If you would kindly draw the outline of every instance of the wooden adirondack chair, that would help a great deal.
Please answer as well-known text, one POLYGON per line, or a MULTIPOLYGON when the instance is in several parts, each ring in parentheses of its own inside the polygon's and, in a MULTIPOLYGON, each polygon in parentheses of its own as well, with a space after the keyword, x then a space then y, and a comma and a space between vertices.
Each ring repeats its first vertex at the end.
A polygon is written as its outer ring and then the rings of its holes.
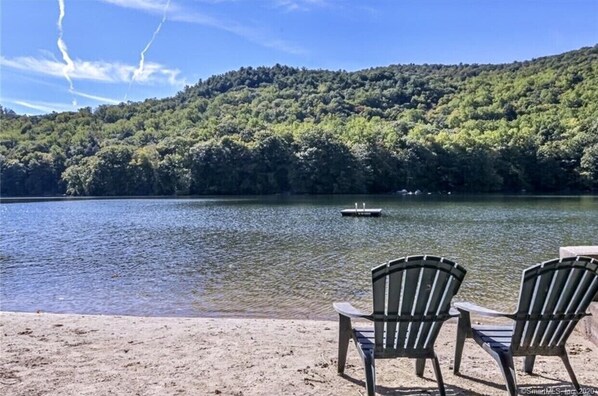
POLYGON ((434 351, 434 343, 443 322, 453 316, 458 316, 456 311, 449 312, 451 299, 457 292, 466 273, 464 268, 447 259, 434 256, 410 256, 391 261, 372 269, 373 293, 373 314, 362 313, 347 303, 333 303, 334 308, 339 314, 338 374, 343 374, 345 365, 349 341, 353 339, 365 366, 366 386, 368 395, 375 395, 375 359, 406 357, 416 359, 416 374, 422 377, 426 359, 431 359, 441 395, 445 394, 443 381, 437 356, 434 351), (352 328, 351 318, 365 319, 374 322, 374 327, 360 327, 352 328))
POLYGON ((551 260, 533 266, 523 271, 518 307, 515 313, 503 313, 477 306, 470 303, 456 303, 455 307, 460 311, 454 365, 454 373, 459 374, 462 353, 465 339, 472 338, 497 361, 506 382, 509 395, 517 395, 517 387, 513 361, 513 356, 524 356, 524 371, 531 374, 536 355, 549 356, 557 356, 561 358, 576 389, 580 393, 580 387, 569 361, 565 346, 567 340, 579 320, 587 315, 586 311, 598 289, 598 261, 588 257, 573 257, 551 260), (505 317, 513 320, 513 325, 471 325, 470 312, 490 317, 505 317))

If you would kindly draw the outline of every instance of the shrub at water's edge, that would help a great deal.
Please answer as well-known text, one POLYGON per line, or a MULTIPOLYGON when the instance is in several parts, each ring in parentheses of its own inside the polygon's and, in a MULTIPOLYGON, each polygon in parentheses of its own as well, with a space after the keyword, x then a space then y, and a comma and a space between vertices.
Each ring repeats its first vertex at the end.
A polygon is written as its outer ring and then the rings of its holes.
POLYGON ((484 192, 525 190, 531 192, 596 191, 598 183, 598 45, 554 56, 502 65, 397 65, 352 72, 298 69, 284 66, 245 68, 200 81, 171 98, 81 109, 77 112, 56 113, 40 116, 22 116, 0 106, 0 149, 1 195, 6 196, 36 195, 142 195, 324 193, 383 193, 405 188, 415 190, 484 192))

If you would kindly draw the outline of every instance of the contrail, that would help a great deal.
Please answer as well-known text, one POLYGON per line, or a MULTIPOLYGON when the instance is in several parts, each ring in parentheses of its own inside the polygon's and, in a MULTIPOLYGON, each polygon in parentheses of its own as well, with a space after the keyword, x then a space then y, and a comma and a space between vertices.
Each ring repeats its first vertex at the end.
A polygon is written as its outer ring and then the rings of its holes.
POLYGON ((155 30, 150 40, 140 54, 140 59, 138 68, 134 71, 131 79, 129 85, 127 92, 125 95, 124 101, 127 101, 128 94, 132 84, 136 79, 142 75, 144 66, 145 58, 145 54, 149 49, 160 31, 162 26, 166 20, 167 12, 170 5, 171 0, 168 0, 164 8, 161 22, 159 24, 155 30))
MULTIPOLYGON (((64 0, 58 0, 60 15, 57 23, 59 31, 59 36, 57 41, 57 45, 62 55, 63 59, 66 63, 63 69, 63 74, 65 78, 69 84, 69 92, 72 93, 74 92, 74 85, 68 73, 74 71, 74 63, 68 54, 68 50, 66 45, 63 39, 63 32, 62 21, 65 15, 65 7, 64 0)), ((74 97, 72 103, 75 108, 77 106, 77 102, 74 97)))

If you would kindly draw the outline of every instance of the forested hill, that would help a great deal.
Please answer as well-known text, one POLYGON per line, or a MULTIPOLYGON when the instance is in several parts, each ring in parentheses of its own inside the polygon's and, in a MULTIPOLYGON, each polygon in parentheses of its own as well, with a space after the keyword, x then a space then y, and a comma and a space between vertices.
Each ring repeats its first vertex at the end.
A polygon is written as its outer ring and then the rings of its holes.
POLYGON ((598 190, 598 45, 554 56, 502 65, 397 65, 352 72, 298 69, 284 66, 246 68, 216 76, 185 89, 172 98, 159 99, 39 116, 23 116, 1 107, 0 160, 2 196, 67 194, 74 195, 149 195, 391 192, 404 188, 412 190, 466 192, 539 192, 594 191, 598 190))

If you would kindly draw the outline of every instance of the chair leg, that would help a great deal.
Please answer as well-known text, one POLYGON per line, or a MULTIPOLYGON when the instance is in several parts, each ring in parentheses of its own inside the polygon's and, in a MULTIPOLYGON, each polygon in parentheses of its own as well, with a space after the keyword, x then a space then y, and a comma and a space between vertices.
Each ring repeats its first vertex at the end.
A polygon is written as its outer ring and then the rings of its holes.
POLYGON ((373 349, 368 351, 364 351, 364 362, 366 382, 366 388, 368 396, 375 396, 375 362, 373 349))
POLYGON ((461 360, 464 346, 465 339, 470 335, 471 329, 471 325, 469 313, 466 311, 460 311, 460 316, 458 320, 457 334, 456 338, 455 353, 453 369, 454 374, 458 374, 460 369, 461 360))
POLYGON ((441 371, 440 368, 439 361, 436 354, 435 353, 432 359, 433 366, 439 390, 440 396, 446 396, 444 384, 441 371))
POLYGON ((566 350, 560 357, 562 360, 565 366, 573 384, 573 385, 578 393, 580 393, 581 389, 574 372, 568 358, 568 353, 567 355, 566 350))
POLYGON ((533 373, 533 369, 536 356, 534 355, 530 355, 532 356, 526 356, 524 359, 524 371, 529 374, 531 374, 533 373))
POLYGON ((415 366, 416 368, 416 375, 419 377, 423 377, 423 375, 425 367, 425 359, 423 358, 419 358, 417 359, 416 360, 415 366))
POLYGON ((517 395, 517 390, 516 375, 514 367, 513 358, 510 353, 497 353, 496 356, 493 356, 499 364, 501 371, 506 382, 507 390, 510 396, 514 396, 517 395))
POLYGON ((339 314, 339 333, 338 356, 338 367, 337 365, 338 374, 343 374, 345 366, 349 342, 351 338, 351 320, 347 317, 339 314))

